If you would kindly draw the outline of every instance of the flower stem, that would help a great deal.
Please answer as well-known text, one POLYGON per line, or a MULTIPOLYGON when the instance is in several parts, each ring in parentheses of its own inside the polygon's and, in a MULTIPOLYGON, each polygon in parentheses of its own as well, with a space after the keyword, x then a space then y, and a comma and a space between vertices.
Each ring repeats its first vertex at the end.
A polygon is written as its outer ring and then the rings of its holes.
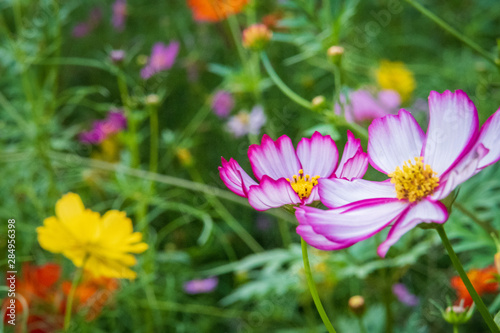
POLYGON ((489 328, 491 332, 500 333, 500 329, 498 327, 495 323, 491 315, 480 297, 474 288, 462 266, 447 236, 443 226, 442 225, 436 228, 436 229, 441 239, 456 270, 459 274, 474 302, 478 310, 489 328))
POLYGON ((365 327, 363 323, 362 317, 359 316, 357 317, 360 331, 358 332, 362 333, 366 333, 367 332, 365 327))
POLYGON ((264 51, 261 54, 261 60, 268 74, 272 80, 285 95, 298 104, 308 109, 312 110, 312 103, 300 96, 290 89, 281 79, 275 71, 271 64, 267 55, 264 51))
POLYGON ((459 333, 459 330, 458 325, 454 324, 453 327, 453 333, 459 333))
MULTIPOLYGON (((154 106, 150 106, 149 110, 150 116, 150 172, 156 173, 158 169, 158 158, 159 154, 158 150, 159 146, 158 141, 159 135, 158 112, 158 108, 155 104, 154 106)), ((155 182, 151 182, 151 191, 154 192, 154 186, 155 182)))
POLYGON ((243 66, 247 65, 247 60, 245 54, 245 52, 242 46, 241 39, 241 33, 239 29, 238 22, 235 16, 234 15, 230 15, 227 19, 227 20, 231 34, 235 44, 239 56, 243 66))
POLYGON ((79 267, 75 273, 72 283, 70 291, 68 297, 66 305, 64 321, 64 331, 67 332, 70 326, 71 320, 74 297, 76 290, 77 287, 80 282, 82 275, 83 275, 83 271, 87 258, 85 258, 81 267, 79 267))
POLYGON ((442 28, 448 32, 468 46, 483 56, 487 60, 500 67, 500 63, 497 63, 497 59, 490 54, 490 53, 486 51, 477 44, 467 37, 452 27, 440 18, 417 2, 413 0, 405 0, 412 6, 425 16, 432 20, 442 28))
POLYGON ((321 318, 329 333, 336 333, 336 332, 328 318, 326 314, 318 294, 315 283, 313 279, 310 267, 307 248, 307 244, 301 237, 301 243, 304 267, 309 288, 311 295, 316 306, 318 312, 321 318))
POLYGON ((278 223, 279 229, 282 239, 284 248, 288 248, 289 247, 291 242, 291 238, 289 232, 288 225, 284 220, 280 219, 278 219, 278 223))
POLYGON ((117 81, 121 99, 127 120, 127 124, 131 135, 131 137, 128 137, 127 143, 129 147, 131 155, 131 167, 136 168, 140 165, 138 144, 137 135, 137 125, 136 121, 133 116, 130 107, 130 97, 128 89, 124 75, 121 72, 117 74, 117 81))

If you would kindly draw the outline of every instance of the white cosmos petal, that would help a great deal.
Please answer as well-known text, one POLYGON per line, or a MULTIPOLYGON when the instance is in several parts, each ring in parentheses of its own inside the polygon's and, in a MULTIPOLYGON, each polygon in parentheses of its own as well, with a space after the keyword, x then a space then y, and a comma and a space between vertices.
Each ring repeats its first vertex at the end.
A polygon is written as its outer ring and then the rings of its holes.
POLYGON ((478 118, 476 108, 465 92, 458 90, 454 93, 446 90, 442 95, 432 90, 429 97, 429 122, 426 139, 422 152, 425 164, 429 164, 434 171, 440 176, 448 171, 468 153, 475 143, 478 133, 478 118))
POLYGON ((380 182, 371 181, 362 179, 355 179, 351 181, 344 179, 319 179, 319 183, 317 187, 319 188, 319 195, 322 202, 326 207, 333 208, 343 206, 350 203, 362 200, 378 198, 396 198, 395 186, 388 181, 380 182))
POLYGON ((369 133, 368 152, 370 163, 374 168, 386 174, 392 173, 398 166, 402 167, 407 160, 412 160, 416 157, 420 156, 425 135, 413 116, 402 108, 397 115, 389 115, 382 118, 375 119, 369 127, 369 133))
POLYGON ((420 223, 445 223, 448 217, 448 213, 444 205, 439 202, 434 202, 425 199, 409 208, 395 223, 392 227, 386 239, 379 247, 377 252, 380 257, 384 257, 391 246, 398 241, 400 237, 420 223))

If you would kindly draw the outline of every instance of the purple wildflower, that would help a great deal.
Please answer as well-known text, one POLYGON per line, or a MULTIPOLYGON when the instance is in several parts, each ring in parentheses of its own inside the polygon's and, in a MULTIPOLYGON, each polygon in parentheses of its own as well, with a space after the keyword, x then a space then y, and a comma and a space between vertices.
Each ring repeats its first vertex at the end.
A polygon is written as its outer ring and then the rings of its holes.
POLYGON ((86 36, 90 33, 91 30, 89 24, 86 22, 81 22, 74 26, 72 33, 72 36, 76 38, 82 38, 86 36))
POLYGON ((122 111, 117 109, 109 112, 106 119, 94 122, 90 131, 83 132, 79 134, 79 139, 82 143, 89 144, 98 144, 110 136, 123 130, 126 126, 126 119, 122 111))
POLYGON ((209 277, 211 278, 203 279, 198 279, 187 281, 184 285, 184 291, 189 294, 194 294, 207 293, 211 292, 217 287, 218 283, 218 278, 216 277, 209 277))
POLYGON ((102 16, 102 12, 100 8, 96 7, 90 11, 87 20, 79 23, 74 27, 72 32, 72 36, 76 38, 82 38, 86 36, 96 28, 99 24, 101 20, 102 16))
MULTIPOLYGON (((374 119, 382 117, 386 115, 396 113, 401 103, 401 98, 397 92, 390 90, 381 90, 375 98, 368 90, 358 90, 348 94, 349 103, 346 103, 346 96, 342 95, 340 99, 342 104, 344 104, 345 117, 348 122, 362 122, 368 120, 370 121, 374 119)), ((335 114, 341 114, 342 109, 340 105, 335 104, 335 114)))
POLYGON ((419 302, 419 301, 418 297, 410 293, 404 284, 400 283, 399 283, 392 285, 392 290, 394 294, 400 302, 407 305, 411 307, 417 306, 419 302))
POLYGON ((266 117, 263 110, 262 106, 255 106, 250 113, 245 111, 241 111, 236 115, 230 118, 227 124, 228 131, 232 133, 236 137, 240 137, 249 134, 257 135, 262 127, 266 122, 266 117))
POLYGON ((221 90, 216 92, 212 100, 212 108, 214 112, 218 117, 223 118, 227 117, 233 109, 235 103, 231 93, 227 91, 221 90))
POLYGON ((126 0, 117 0, 113 3, 112 8, 112 24, 116 31, 122 32, 125 26, 125 21, 127 13, 127 7, 126 0))
POLYGON ((161 71, 170 69, 173 65, 176 59, 180 47, 179 42, 174 41, 167 45, 160 42, 157 43, 153 46, 150 59, 146 65, 141 71, 141 77, 144 79, 148 79, 157 73, 161 71))

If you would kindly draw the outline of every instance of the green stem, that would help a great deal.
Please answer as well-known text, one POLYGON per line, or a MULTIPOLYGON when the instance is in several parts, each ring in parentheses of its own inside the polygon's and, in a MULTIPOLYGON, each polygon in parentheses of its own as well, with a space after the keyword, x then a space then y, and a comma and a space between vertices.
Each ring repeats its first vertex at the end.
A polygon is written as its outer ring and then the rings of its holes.
POLYGON ((279 228, 283 243, 283 247, 286 248, 288 248, 291 242, 291 239, 287 223, 281 219, 278 219, 278 224, 279 228))
POLYGON ((483 56, 487 60, 498 66, 500 65, 492 55, 470 39, 459 32, 433 13, 414 0, 404 0, 407 2, 425 16, 436 23, 442 28, 448 32, 468 46, 483 56))
POLYGON ((455 324, 453 326, 453 333, 459 333, 459 327, 458 329, 459 326, 455 324))
POLYGON ((308 109, 312 110, 312 103, 303 98, 290 89, 281 79, 275 71, 271 64, 267 55, 264 51, 261 54, 261 60, 268 74, 272 80, 285 95, 298 104, 308 109))
MULTIPOLYGON (((158 169, 158 157, 159 151, 158 153, 159 146, 158 142, 159 134, 158 113, 158 109, 156 105, 149 107, 150 115, 150 172, 156 173, 158 169)), ((153 193, 155 183, 151 181, 151 189, 153 193)))
POLYGON ((337 103, 341 106, 342 110, 342 114, 344 115, 344 107, 340 100, 341 86, 341 70, 339 65, 335 64, 334 67, 333 72, 334 76, 335 88, 333 102, 332 104, 334 105, 337 103))
POLYGON ((307 248, 307 243, 301 238, 302 255, 303 257, 304 267, 307 280, 310 292, 319 314, 321 318, 329 333, 336 333, 336 332, 328 318, 327 314, 326 314, 318 294, 315 283, 313 279, 310 267, 307 248))
POLYGON ((127 141, 131 155, 131 166, 135 168, 139 166, 140 162, 139 157, 139 153, 137 135, 137 125, 130 108, 130 98, 127 85, 124 77, 121 72, 117 74, 117 81, 121 99, 127 120, 128 127, 131 135, 127 141))
POLYGON ((443 226, 441 225, 436 229, 441 239, 456 270, 459 274, 481 315, 489 328, 491 332, 500 333, 500 331, 498 327, 495 323, 491 315, 480 297, 474 288, 460 262, 447 236, 443 226))
POLYGON ((67 332, 70 326, 72 313, 72 308, 76 289, 80 281, 83 274, 83 271, 87 258, 85 258, 81 267, 79 267, 75 273, 72 283, 70 291, 68 297, 66 305, 64 321, 64 331, 67 332))
POLYGON ((241 40, 241 32, 239 31, 238 22, 235 16, 234 15, 230 15, 227 20, 231 34, 239 55, 242 66, 245 66, 247 63, 244 49, 243 48, 241 40))
POLYGON ((367 332, 365 327, 363 323, 362 317, 361 316, 357 316, 360 332, 361 333, 365 333, 367 332))

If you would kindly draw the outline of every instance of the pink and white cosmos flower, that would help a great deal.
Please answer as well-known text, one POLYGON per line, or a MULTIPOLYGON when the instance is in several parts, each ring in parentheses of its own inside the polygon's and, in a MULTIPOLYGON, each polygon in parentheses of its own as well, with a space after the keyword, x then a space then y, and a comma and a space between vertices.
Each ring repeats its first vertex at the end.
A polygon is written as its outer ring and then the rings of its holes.
POLYGON ((357 179, 350 181, 343 179, 320 179, 318 188, 321 201, 331 210, 322 210, 310 207, 300 207, 295 211, 300 224, 296 230, 310 245, 325 250, 334 250, 348 247, 377 233, 392 223, 391 229, 386 240, 378 248, 379 256, 384 257, 391 246, 405 233, 420 223, 444 223, 448 218, 448 211, 440 201, 445 198, 459 185, 486 167, 498 161, 500 157, 500 109, 488 119, 480 131, 476 108, 465 92, 459 90, 453 93, 447 90, 442 94, 432 91, 429 97, 429 123, 427 133, 423 132, 411 114, 402 108, 397 115, 390 115, 374 120, 369 127, 368 153, 370 164, 376 169, 388 175, 389 179, 380 182, 357 179))
POLYGON ((274 141, 265 134, 260 145, 255 144, 250 146, 248 154, 256 181, 245 172, 235 160, 231 158, 229 162, 222 158, 222 165, 219 169, 220 177, 228 188, 236 194, 249 199, 250 205, 257 210, 262 211, 287 205, 306 205, 319 200, 318 189, 317 185, 319 180, 334 178, 350 180, 354 178, 364 177, 368 164, 367 154, 363 152, 359 139, 355 139, 352 133, 348 131, 348 140, 345 146, 342 158, 338 166, 339 154, 335 143, 330 136, 324 136, 315 131, 311 138, 302 138, 295 150, 289 137, 284 135, 274 141))

